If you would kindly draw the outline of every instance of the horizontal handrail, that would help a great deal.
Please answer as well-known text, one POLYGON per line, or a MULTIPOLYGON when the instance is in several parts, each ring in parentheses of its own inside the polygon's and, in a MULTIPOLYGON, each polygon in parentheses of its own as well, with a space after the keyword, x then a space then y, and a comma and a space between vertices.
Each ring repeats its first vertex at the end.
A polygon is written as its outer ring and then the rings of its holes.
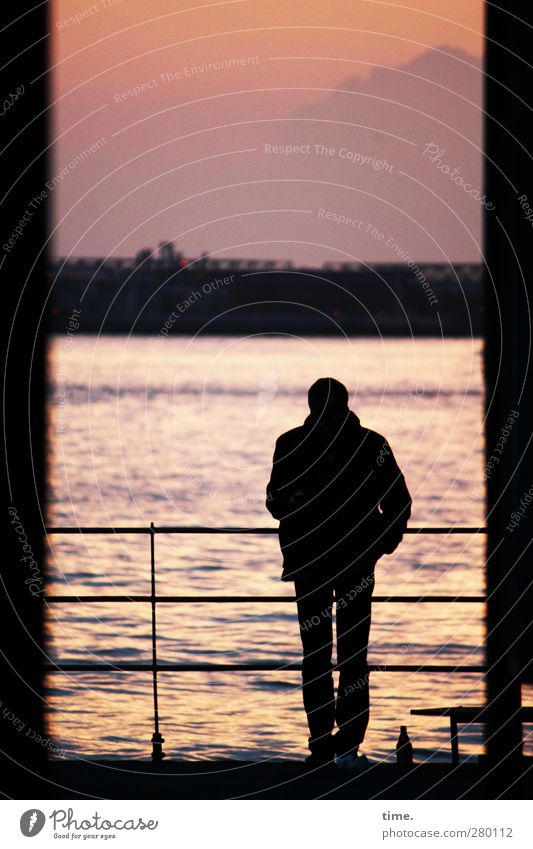
MULTIPOLYGON (((295 596, 221 596, 210 595, 198 596, 182 596, 120 595, 56 595, 58 596, 48 595, 46 601, 54 603, 80 602, 89 603, 131 602, 138 603, 186 603, 295 603, 295 596)), ((387 602, 402 603, 483 603, 487 600, 485 596, 446 596, 442 595, 422 596, 394 596, 373 596, 372 603, 383 603, 387 602)))
MULTIPOLYGON (((96 671, 117 672, 144 672, 157 670, 157 672, 214 672, 235 671, 278 672, 302 671, 302 663, 286 663, 281 666, 273 663, 217 663, 163 663, 158 662, 155 666, 149 663, 116 663, 111 661, 107 663, 77 663, 73 662, 55 663, 45 665, 45 671, 74 672, 89 672, 96 671)), ((447 672, 482 673, 486 672, 486 667, 481 665, 459 665, 455 664, 429 665, 402 665, 368 664, 366 668, 370 671, 384 672, 447 672)), ((333 664, 332 669, 336 668, 333 664)))
MULTIPOLYGON (((47 534, 149 534, 157 533, 166 534, 204 534, 278 534, 280 530, 276 527, 229 527, 189 526, 158 526, 144 527, 134 526, 116 527, 112 526, 106 527, 51 527, 45 528, 47 534)), ((432 527, 409 527, 403 533, 412 535, 421 534, 486 534, 486 527, 440 526, 432 527)))

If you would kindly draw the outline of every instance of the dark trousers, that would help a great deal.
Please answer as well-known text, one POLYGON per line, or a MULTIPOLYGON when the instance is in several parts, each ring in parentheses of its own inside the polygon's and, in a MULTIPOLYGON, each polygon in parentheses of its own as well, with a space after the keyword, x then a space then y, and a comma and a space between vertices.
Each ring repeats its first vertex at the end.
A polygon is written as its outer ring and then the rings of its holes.
POLYGON ((357 575, 353 569, 345 570, 334 578, 323 583, 303 577, 296 580, 295 585, 300 631, 303 649, 303 699, 310 731, 309 746, 312 753, 327 759, 355 751, 363 741, 369 719, 369 676, 367 664, 367 653, 371 616, 371 601, 374 584, 375 561, 371 560, 363 569, 358 562, 357 575), (339 683, 335 699, 331 662, 333 643, 332 611, 334 599, 336 604, 337 665, 339 672, 339 683), (336 722, 338 734, 331 736, 336 722))

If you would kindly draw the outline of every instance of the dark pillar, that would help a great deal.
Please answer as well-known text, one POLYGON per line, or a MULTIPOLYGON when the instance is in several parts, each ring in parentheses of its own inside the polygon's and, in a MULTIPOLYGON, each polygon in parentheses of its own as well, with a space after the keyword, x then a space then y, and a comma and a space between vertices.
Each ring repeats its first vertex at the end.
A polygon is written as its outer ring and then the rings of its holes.
POLYGON ((3 16, 2 145, 0 175, 2 203, 2 236, 0 243, 2 298, 8 331, 4 334, 5 378, 5 426, 3 434, 8 455, 8 478, 4 488, 4 515, 7 520, 2 546, 1 585, 3 638, 2 643, 0 747, 1 791, 6 796, 19 799, 38 798, 44 792, 41 777, 46 769, 46 738, 42 724, 42 589, 44 584, 43 539, 44 418, 42 313, 45 291, 44 247, 46 239, 45 163, 45 77, 39 77, 46 70, 46 40, 42 40, 46 31, 46 3, 34 6, 6 5, 3 16))
POLYGON ((521 682, 532 679, 533 633, 532 563, 533 491, 533 467, 531 445, 532 418, 531 341, 531 292, 533 245, 533 167, 531 138, 533 122, 532 32, 533 4, 511 1, 502 5, 486 4, 485 163, 485 188, 487 199, 495 208, 485 210, 486 308, 487 324, 485 354, 486 397, 487 522, 488 530, 486 579, 488 600, 486 615, 487 682, 488 702, 486 747, 494 795, 519 796, 519 783, 511 787, 522 767, 522 726, 517 712, 521 704, 521 682))

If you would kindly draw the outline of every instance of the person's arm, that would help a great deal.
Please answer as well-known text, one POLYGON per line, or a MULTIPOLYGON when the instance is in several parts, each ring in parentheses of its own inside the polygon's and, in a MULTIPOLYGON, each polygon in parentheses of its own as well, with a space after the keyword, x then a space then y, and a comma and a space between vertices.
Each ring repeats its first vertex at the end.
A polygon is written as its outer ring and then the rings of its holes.
POLYGON ((276 442, 270 480, 266 488, 266 507, 274 518, 278 520, 285 518, 288 514, 294 510, 294 505, 292 496, 288 492, 287 484, 290 479, 290 475, 288 453, 288 448, 281 436, 276 442))
POLYGON ((411 514, 412 500, 406 484, 404 476, 398 466, 389 443, 385 441, 379 455, 380 500, 379 502, 382 513, 384 532, 379 544, 383 549, 383 553, 390 554, 395 550, 401 541, 411 514))

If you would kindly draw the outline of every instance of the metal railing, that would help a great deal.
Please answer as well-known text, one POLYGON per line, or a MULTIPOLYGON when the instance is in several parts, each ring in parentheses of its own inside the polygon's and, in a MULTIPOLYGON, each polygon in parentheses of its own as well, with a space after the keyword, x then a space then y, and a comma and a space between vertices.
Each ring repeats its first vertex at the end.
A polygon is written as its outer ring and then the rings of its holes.
MULTIPOLYGON (((154 732, 151 739, 153 760, 159 762, 166 756, 162 750, 164 739, 160 733, 158 691, 158 672, 222 672, 231 671, 264 672, 301 671, 302 664, 290 662, 280 667, 273 663, 173 663, 157 664, 157 636, 156 605, 163 603, 181 604, 202 603, 288 603, 296 601, 294 596, 250 595, 156 595, 156 582, 155 535, 160 534, 191 534, 278 535, 278 528, 268 527, 249 528, 239 527, 174 526, 155 526, 152 522, 149 527, 47 527, 47 535, 150 535, 150 573, 151 591, 149 595, 45 595, 46 603, 149 603, 151 607, 151 631, 152 663, 52 663, 44 666, 46 672, 152 672, 154 716, 154 732)), ((372 603, 485 603, 485 596, 435 595, 389 595, 372 597, 372 603)), ((386 672, 417 672, 484 673, 487 667, 478 665, 438 664, 417 665, 398 664, 386 666, 386 672)), ((409 535, 428 534, 432 535, 485 534, 487 529, 476 527, 411 527, 404 532, 409 535)), ((368 664, 368 671, 384 671, 381 665, 368 664)))

